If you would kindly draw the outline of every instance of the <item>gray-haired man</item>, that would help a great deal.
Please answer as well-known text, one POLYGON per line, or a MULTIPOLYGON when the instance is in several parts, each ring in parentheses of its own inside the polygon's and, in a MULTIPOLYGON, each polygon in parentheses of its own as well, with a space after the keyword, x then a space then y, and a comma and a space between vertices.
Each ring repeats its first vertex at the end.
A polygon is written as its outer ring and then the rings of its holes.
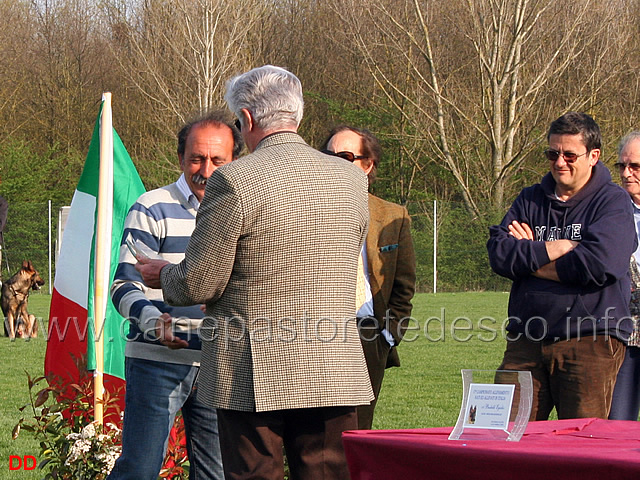
POLYGON ((161 269, 161 284, 167 300, 173 303, 207 303, 199 398, 217 408, 225 473, 230 478, 283 479, 283 443, 293 479, 345 479, 349 476, 341 440, 342 431, 357 427, 355 406, 369 403, 373 397, 353 312, 358 258, 368 225, 367 178, 359 167, 313 150, 296 132, 304 110, 301 84, 293 74, 279 67, 263 66, 234 78, 228 84, 226 101, 240 120, 243 138, 252 154, 215 172, 209 179, 195 230, 182 263, 168 266, 157 261, 138 265, 146 281, 156 282, 161 269))

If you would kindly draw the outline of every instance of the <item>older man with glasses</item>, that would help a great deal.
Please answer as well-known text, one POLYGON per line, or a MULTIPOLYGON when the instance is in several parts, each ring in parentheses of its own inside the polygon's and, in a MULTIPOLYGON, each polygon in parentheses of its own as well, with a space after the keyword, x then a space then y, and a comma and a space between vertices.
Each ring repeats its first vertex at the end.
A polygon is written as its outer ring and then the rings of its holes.
MULTIPOLYGON (((633 332, 628 342, 625 358, 617 377, 609 418, 616 420, 630 420, 637 421, 640 409, 640 271, 638 267, 640 263, 640 245, 631 258, 630 266, 631 280, 631 296, 630 309, 634 326, 633 332)), ((615 166, 619 174, 623 187, 631 198, 631 204, 634 212, 635 234, 639 236, 640 216, 640 131, 634 131, 623 137, 618 146, 618 161, 615 166)))
POLYGON ((625 342, 633 329, 629 313, 630 286, 628 270, 630 257, 638 243, 629 199, 624 190, 612 182, 609 171, 599 159, 601 151, 601 134, 597 124, 588 114, 570 112, 553 121, 547 134, 548 148, 545 152, 551 170, 540 183, 524 189, 516 199, 500 224, 490 228, 490 237, 487 245, 491 267, 496 273, 513 280, 509 303, 509 320, 506 352, 499 370, 531 370, 534 390, 531 420, 546 420, 555 406, 559 418, 608 417, 615 380, 625 353, 625 342))

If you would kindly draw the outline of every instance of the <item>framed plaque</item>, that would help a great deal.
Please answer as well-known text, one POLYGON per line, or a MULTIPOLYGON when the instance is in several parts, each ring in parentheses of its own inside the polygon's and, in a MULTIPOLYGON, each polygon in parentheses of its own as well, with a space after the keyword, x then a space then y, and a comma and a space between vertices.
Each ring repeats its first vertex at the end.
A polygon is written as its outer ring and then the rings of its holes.
POLYGON ((479 370, 461 369, 463 384, 462 404, 457 422, 449 437, 450 440, 494 440, 519 441, 525 431, 531 411, 533 391, 531 373, 527 371, 489 370, 479 370))

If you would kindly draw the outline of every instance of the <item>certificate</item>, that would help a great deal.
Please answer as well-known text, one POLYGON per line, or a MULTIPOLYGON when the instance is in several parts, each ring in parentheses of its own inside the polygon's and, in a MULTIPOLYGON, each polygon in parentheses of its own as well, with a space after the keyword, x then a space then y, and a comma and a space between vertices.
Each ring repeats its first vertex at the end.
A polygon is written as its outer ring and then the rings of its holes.
POLYGON ((515 384, 488 384, 470 383, 468 397, 466 404, 467 412, 464 421, 464 428, 476 428, 506 430, 508 426, 515 389, 515 384))

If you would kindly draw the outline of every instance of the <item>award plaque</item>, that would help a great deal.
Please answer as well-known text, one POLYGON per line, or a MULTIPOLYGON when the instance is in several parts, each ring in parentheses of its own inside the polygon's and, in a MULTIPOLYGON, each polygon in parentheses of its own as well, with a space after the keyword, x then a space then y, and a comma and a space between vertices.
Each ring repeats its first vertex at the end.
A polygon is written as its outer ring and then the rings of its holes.
POLYGON ((494 440, 519 441, 525 431, 531 411, 533 391, 531 373, 527 371, 493 370, 478 370, 462 369, 463 393, 462 404, 457 422, 449 437, 450 440, 494 440))

